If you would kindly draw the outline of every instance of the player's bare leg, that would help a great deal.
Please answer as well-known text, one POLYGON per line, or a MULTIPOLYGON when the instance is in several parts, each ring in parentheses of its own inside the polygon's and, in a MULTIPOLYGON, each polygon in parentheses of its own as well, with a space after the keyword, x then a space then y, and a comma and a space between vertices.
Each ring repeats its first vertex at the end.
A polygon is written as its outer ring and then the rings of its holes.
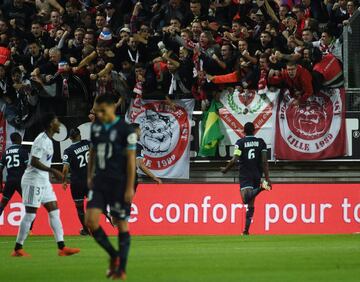
POLYGON ((109 241, 108 237, 102 228, 99 224, 100 218, 103 213, 102 209, 95 208, 91 208, 87 210, 85 217, 85 224, 89 229, 97 243, 107 252, 110 257, 110 265, 106 275, 109 279, 115 272, 118 267, 119 263, 118 253, 109 241))
POLYGON ((14 250, 11 255, 11 256, 16 257, 26 257, 31 256, 23 250, 23 245, 29 233, 32 223, 34 220, 36 216, 37 210, 37 208, 33 207, 25 207, 25 214, 21 221, 16 240, 16 242, 14 250))
POLYGON ((60 212, 56 201, 52 201, 54 202, 49 202, 44 204, 44 206, 48 212, 49 218, 49 223, 53 231, 55 239, 57 243, 58 247, 58 255, 61 256, 68 256, 73 255, 80 252, 80 249, 66 247, 64 241, 64 234, 62 224, 60 217, 60 212))
POLYGON ((117 279, 122 280, 126 280, 126 268, 128 257, 130 245, 130 239, 129 228, 127 220, 117 220, 116 223, 117 224, 119 233, 118 232, 119 253, 120 263, 116 272, 112 277, 115 281, 117 279))

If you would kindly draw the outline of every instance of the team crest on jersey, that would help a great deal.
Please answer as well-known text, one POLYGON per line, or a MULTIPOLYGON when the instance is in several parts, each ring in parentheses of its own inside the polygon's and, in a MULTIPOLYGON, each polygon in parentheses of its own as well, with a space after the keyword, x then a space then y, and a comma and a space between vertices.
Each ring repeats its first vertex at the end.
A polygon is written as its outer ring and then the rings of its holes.
POLYGON ((92 130, 94 134, 95 137, 99 137, 100 133, 102 129, 102 126, 100 125, 94 124, 92 128, 92 130))
POLYGON ((321 92, 309 98, 305 106, 294 106, 291 100, 285 96, 280 102, 278 113, 278 118, 281 125, 280 128, 280 132, 283 139, 288 145, 292 149, 302 153, 317 153, 329 147, 336 140, 341 128, 342 118, 341 114, 342 110, 342 101, 339 89, 330 89, 325 92, 321 92))
POLYGON ((272 113, 276 102, 277 95, 279 91, 273 92, 267 89, 260 93, 255 90, 250 90, 246 89, 242 91, 236 90, 233 92, 224 92, 221 97, 221 102, 223 103, 224 107, 219 110, 220 117, 240 138, 244 137, 243 129, 246 122, 253 122, 256 128, 256 132, 260 130, 268 121, 272 117, 272 113))
POLYGON ((188 145, 190 133, 190 123, 186 110, 180 106, 176 106, 175 110, 171 109, 165 103, 155 101, 155 102, 143 105, 134 115, 132 121, 140 124, 141 132, 140 141, 144 149, 144 160, 147 167, 154 170, 162 170, 174 165, 183 155, 188 145))
POLYGON ((115 141, 117 136, 117 132, 116 129, 112 129, 114 130, 111 130, 109 137, 110 141, 113 142, 115 141))

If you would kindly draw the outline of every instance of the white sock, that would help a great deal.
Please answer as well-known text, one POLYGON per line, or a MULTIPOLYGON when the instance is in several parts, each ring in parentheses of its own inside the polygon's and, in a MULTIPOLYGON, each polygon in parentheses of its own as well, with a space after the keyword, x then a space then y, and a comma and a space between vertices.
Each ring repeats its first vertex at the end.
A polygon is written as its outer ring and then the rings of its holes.
POLYGON ((60 213, 59 209, 57 209, 50 212, 49 213, 49 222, 51 227, 53 231, 56 242, 59 242, 64 241, 64 234, 62 224, 60 218, 60 213))
POLYGON ((36 213, 25 213, 25 214, 20 224, 20 225, 17 236, 16 243, 23 245, 27 237, 31 227, 31 225, 34 220, 36 216, 36 213))

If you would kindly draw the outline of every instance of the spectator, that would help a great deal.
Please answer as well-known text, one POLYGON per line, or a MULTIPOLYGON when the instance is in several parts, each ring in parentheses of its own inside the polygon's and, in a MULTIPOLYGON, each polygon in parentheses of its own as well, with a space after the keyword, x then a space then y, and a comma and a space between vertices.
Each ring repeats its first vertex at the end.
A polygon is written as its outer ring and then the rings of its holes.
POLYGON ((165 26, 169 24, 171 19, 177 18, 181 22, 179 23, 184 22, 185 19, 186 9, 185 5, 182 0, 170 0, 164 4, 151 20, 152 24, 151 25, 153 29, 158 30, 165 26))
POLYGON ((164 72, 162 82, 162 90, 167 93, 166 98, 169 104, 173 106, 172 99, 178 99, 191 98, 191 91, 193 83, 193 76, 192 71, 194 66, 189 56, 183 55, 181 59, 173 54, 166 53, 162 56, 166 60, 167 68, 164 72))
MULTIPOLYGON (((121 101, 123 112, 131 97, 164 99, 168 93, 168 103, 179 97, 190 97, 196 99, 204 107, 218 90, 218 83, 242 90, 255 89, 262 91, 269 85, 289 88, 300 104, 310 93, 319 91, 319 87, 328 87, 332 77, 321 71, 324 61, 333 55, 341 59, 342 44, 340 34, 344 25, 348 24, 357 7, 357 1, 291 0, 276 1, 272 0, 209 1, 203 0, 179 0, 107 1, 76 1, 51 0, 43 1, 7 0, 1 7, 0 28, 0 86, 3 100, 14 103, 15 91, 11 80, 11 70, 21 69, 22 81, 30 80, 34 90, 40 89, 38 97, 41 110, 45 110, 44 105, 50 106, 57 98, 62 106, 67 103, 72 107, 71 95, 64 99, 64 92, 77 91, 83 84, 85 89, 78 92, 92 93, 81 109, 85 109, 84 116, 90 108, 94 97, 108 91, 119 97, 120 91, 128 92, 121 101), (309 74, 313 75, 314 86, 312 91, 300 78, 309 74), (55 97, 42 97, 51 92, 55 93, 55 97)), ((342 84, 340 80, 330 86, 342 84)), ((61 108, 58 112, 66 112, 61 108)))
POLYGON ((270 84, 274 85, 278 85, 282 83, 286 88, 289 88, 290 94, 293 99, 293 105, 304 105, 309 97, 313 94, 312 77, 310 72, 300 65, 293 62, 288 62, 285 69, 277 74, 274 70, 270 70, 268 79, 270 84))
POLYGON ((342 61, 342 43, 340 39, 336 39, 334 35, 329 31, 324 31, 321 35, 321 40, 312 42, 313 47, 317 48, 321 51, 323 55, 330 53, 332 54, 341 61, 342 61))
POLYGON ((60 14, 57 10, 53 10, 50 14, 50 22, 44 26, 44 29, 48 32, 55 30, 59 28, 61 24, 61 19, 60 14))

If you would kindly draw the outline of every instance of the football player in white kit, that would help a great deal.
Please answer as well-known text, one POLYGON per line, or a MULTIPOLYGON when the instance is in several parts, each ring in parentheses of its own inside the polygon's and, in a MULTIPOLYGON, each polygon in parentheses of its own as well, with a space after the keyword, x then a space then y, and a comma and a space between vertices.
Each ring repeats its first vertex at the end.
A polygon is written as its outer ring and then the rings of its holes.
POLYGON ((58 170, 51 168, 53 153, 53 145, 52 138, 55 133, 59 133, 60 126, 60 122, 54 114, 50 113, 43 116, 43 124, 45 131, 39 134, 35 140, 32 147, 29 160, 29 164, 22 178, 21 184, 22 188, 22 197, 25 208, 25 214, 21 222, 16 240, 16 244, 12 255, 17 257, 30 256, 23 249, 24 242, 28 235, 31 224, 35 218, 37 211, 42 203, 48 212, 50 225, 53 231, 58 247, 58 256, 67 256, 79 253, 81 249, 77 249, 65 247, 62 223, 60 217, 60 213, 58 208, 56 195, 50 182, 49 175, 51 172, 58 180, 63 181, 63 174, 58 170))

